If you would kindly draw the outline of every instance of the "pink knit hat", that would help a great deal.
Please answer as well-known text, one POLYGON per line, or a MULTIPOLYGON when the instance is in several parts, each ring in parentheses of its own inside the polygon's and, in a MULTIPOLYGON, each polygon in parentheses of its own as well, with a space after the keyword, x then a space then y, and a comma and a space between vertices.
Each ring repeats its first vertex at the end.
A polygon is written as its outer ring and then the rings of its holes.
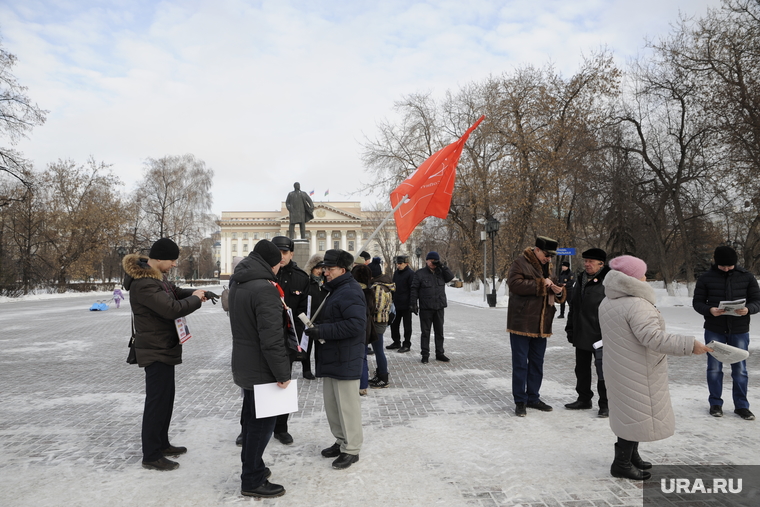
POLYGON ((610 268, 623 273, 634 278, 639 279, 645 275, 648 267, 644 261, 636 257, 628 255, 624 255, 612 259, 609 263, 610 268))

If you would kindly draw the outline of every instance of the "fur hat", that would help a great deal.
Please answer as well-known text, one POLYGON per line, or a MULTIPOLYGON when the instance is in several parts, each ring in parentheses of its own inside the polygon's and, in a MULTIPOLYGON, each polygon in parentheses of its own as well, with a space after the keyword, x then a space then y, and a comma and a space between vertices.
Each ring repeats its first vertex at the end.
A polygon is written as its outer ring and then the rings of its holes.
POLYGON ((271 240, 280 250, 289 251, 294 251, 294 243, 292 239, 285 236, 276 236, 271 240))
POLYGON ((570 263, 567 261, 563 261, 561 264, 561 266, 570 268, 570 263))
POLYGON ((426 259, 426 260, 430 260, 430 259, 438 261, 440 260, 440 257, 437 251, 431 251, 427 254, 426 259))
POLYGON ((323 257, 320 253, 316 253, 311 256, 304 267, 304 271, 310 274, 312 270, 318 267, 322 267, 324 265, 323 261, 323 257))
POLYGON ((607 255, 605 251, 599 248, 592 248, 587 250, 582 253, 582 259, 597 260, 604 262, 607 260, 607 255))
POLYGON ((347 270, 350 270, 354 262, 354 257, 348 252, 338 249, 330 249, 325 252, 324 257, 324 266, 329 267, 336 266, 347 270))
POLYGON ((636 257, 628 255, 624 255, 612 259, 609 263, 610 268, 623 273, 634 278, 639 279, 645 276, 647 269, 646 263, 642 260, 636 257))
POLYGON ((548 256, 552 256, 556 255, 556 251, 558 247, 558 243, 556 240, 546 237, 542 236, 538 236, 536 239, 535 246, 544 252, 548 256))
POLYGON ((261 256, 266 263, 271 267, 273 267, 280 263, 282 259, 282 255, 279 248, 272 242, 264 239, 257 242, 253 250, 253 252, 261 256))
POLYGON ((716 265, 721 266, 735 266, 738 260, 738 256, 735 250, 728 246, 720 246, 715 249, 713 257, 716 265))
POLYGON ((162 238, 153 243, 149 253, 149 258, 156 260, 175 260, 179 258, 180 249, 175 242, 168 238, 162 238))
POLYGON ((398 264, 405 263, 409 264, 409 257, 405 255, 400 255, 395 258, 395 262, 398 264))
POLYGON ((366 265, 361 264, 357 264, 352 268, 351 273, 354 278, 361 284, 363 284, 367 287, 369 287, 371 283, 373 277, 370 268, 366 265))

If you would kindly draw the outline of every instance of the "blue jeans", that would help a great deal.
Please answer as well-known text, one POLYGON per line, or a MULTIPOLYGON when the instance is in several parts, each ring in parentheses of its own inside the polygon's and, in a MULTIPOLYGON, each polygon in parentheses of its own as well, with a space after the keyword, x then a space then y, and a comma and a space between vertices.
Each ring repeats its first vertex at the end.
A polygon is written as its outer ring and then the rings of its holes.
POLYGON ((515 403, 535 403, 541 398, 539 393, 543 377, 543 365, 545 352, 547 345, 547 338, 534 338, 510 332, 510 339, 512 354, 512 383, 513 395, 515 403))
MULTIPOLYGON (((709 392, 709 405, 723 406, 723 401, 721 397, 723 384, 723 364, 707 353, 707 381, 709 392)), ((733 399, 735 409, 749 409, 749 404, 747 398, 748 378, 745 360, 731 365, 731 374, 733 382, 733 399)), ((714 341, 737 347, 748 351, 749 339, 749 333, 737 334, 723 334, 705 330, 704 334, 705 344, 714 341)))
POLYGON ((383 342, 383 335, 379 334, 377 340, 371 344, 372 347, 375 353, 375 357, 377 366, 377 372, 380 374, 388 374, 388 365, 386 356, 384 351, 383 342))

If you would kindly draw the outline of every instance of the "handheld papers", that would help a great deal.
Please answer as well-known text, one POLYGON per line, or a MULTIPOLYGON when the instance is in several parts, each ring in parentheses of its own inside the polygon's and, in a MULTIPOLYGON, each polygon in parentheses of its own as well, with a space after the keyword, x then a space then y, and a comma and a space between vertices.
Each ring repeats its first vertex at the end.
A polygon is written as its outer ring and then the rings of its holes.
POLYGON ((746 299, 738 299, 740 300, 728 301, 720 301, 718 308, 726 310, 723 315, 730 316, 739 316, 735 311, 739 309, 745 308, 746 303, 746 299))
POLYGON ((712 341, 706 345, 706 346, 714 350, 714 352, 707 352, 717 360, 724 363, 731 364, 745 360, 749 356, 749 352, 745 350, 719 342, 712 341))
POLYGON ((298 411, 298 397, 297 380, 293 378, 287 388, 283 389, 278 387, 277 383, 271 383, 258 385, 254 385, 254 396, 256 416, 257 419, 265 418, 298 411))
POLYGON ((189 340, 192 336, 187 325, 185 316, 175 319, 175 324, 177 331, 180 343, 184 343, 189 340))

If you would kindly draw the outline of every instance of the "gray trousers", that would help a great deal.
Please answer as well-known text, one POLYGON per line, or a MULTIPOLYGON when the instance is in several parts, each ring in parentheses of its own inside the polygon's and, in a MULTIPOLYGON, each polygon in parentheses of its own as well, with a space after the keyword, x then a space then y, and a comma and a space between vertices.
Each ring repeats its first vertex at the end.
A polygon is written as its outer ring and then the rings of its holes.
POLYGON ((323 377, 323 386, 324 407, 331 431, 340 447, 340 452, 358 456, 363 440, 363 436, 359 387, 360 380, 338 380, 331 378, 323 377))

